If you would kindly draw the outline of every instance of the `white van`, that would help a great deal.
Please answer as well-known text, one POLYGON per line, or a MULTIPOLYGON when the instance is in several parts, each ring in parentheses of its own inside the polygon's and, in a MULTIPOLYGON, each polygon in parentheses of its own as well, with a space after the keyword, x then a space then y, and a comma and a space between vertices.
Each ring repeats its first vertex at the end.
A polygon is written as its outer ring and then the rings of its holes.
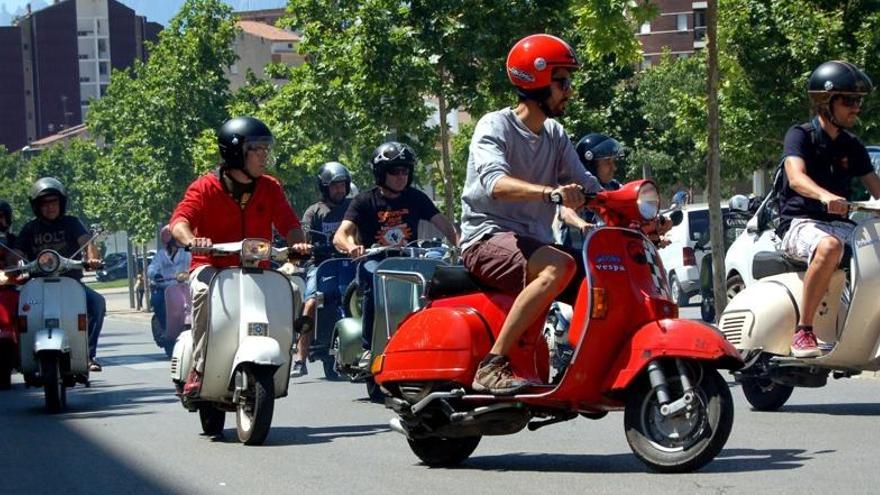
MULTIPOLYGON (((663 265, 667 273, 672 299, 680 306, 687 305, 691 297, 698 294, 700 289, 700 262, 705 253, 703 249, 695 249, 696 244, 707 245, 709 237, 709 212, 707 203, 685 205, 682 222, 671 229, 666 236, 671 244, 659 250, 663 265)), ((722 214, 726 213, 728 209, 725 205, 722 209, 722 214)))

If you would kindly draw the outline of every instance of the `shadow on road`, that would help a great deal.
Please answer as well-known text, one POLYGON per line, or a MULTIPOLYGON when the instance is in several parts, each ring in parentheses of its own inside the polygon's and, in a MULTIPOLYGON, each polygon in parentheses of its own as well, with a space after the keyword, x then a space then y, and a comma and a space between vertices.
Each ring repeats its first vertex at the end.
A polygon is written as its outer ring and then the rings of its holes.
MULTIPOLYGON (((457 469, 472 469, 502 471, 586 473, 638 473, 651 471, 632 454, 595 455, 587 454, 550 454, 514 453, 490 456, 479 456, 478 452, 457 469)), ((712 473, 766 471, 797 469, 813 457, 804 449, 771 449, 767 450, 749 449, 725 449, 714 460, 699 472, 712 473)))
POLYGON ((836 404, 808 404, 786 405, 781 408, 777 413, 804 413, 834 415, 849 416, 880 416, 880 403, 840 403, 836 404))
MULTIPOLYGON (((372 424, 368 425, 356 425, 321 427, 280 427, 272 426, 263 447, 293 445, 300 445, 317 444, 331 442, 339 438, 364 437, 390 431, 388 424, 372 424)), ((226 443, 238 443, 237 433, 234 427, 235 422, 234 415, 230 414, 227 417, 227 425, 232 421, 233 428, 226 428, 221 436, 215 437, 214 441, 226 443)))

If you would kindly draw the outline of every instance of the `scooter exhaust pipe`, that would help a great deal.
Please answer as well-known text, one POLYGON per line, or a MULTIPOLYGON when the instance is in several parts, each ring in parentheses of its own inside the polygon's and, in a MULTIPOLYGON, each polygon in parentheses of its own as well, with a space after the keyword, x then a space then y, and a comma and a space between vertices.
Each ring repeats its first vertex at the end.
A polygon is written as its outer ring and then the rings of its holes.
POLYGON ((389 421, 389 425, 392 431, 398 432, 408 438, 409 438, 408 432, 403 425, 399 418, 395 417, 389 421))

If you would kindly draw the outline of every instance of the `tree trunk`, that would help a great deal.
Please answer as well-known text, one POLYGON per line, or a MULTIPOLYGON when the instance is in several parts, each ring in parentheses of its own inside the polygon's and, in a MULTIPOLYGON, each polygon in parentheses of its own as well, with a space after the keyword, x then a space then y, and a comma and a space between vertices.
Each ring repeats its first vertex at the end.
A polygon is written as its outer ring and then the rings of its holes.
MULTIPOLYGON (((441 165, 444 194, 444 203, 445 213, 448 219, 455 225, 454 206, 455 195, 454 192, 454 181, 452 175, 449 150, 449 136, 447 120, 447 116, 448 110, 445 96, 443 93, 441 83, 441 90, 437 93, 439 118, 441 154, 441 165)), ((442 63, 438 63, 437 67, 438 75, 441 81, 445 81, 445 73, 442 63)))
POLYGON ((715 301, 716 318, 719 318, 726 304, 723 224, 720 191, 721 181, 720 166, 718 86, 719 80, 717 35, 717 0, 709 0, 707 4, 707 45, 708 55, 707 71, 708 82, 707 86, 708 126, 708 174, 707 181, 709 188, 710 233, 713 274, 713 290, 715 301))

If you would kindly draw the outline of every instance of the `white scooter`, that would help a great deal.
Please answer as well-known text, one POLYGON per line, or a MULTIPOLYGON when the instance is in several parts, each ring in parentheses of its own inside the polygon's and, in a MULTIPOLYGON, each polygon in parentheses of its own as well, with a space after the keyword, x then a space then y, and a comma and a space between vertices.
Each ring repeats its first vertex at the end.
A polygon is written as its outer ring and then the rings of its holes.
MULTIPOLYGON (((66 409, 66 389, 80 383, 89 386, 89 361, 88 320, 85 288, 78 280, 60 275, 70 270, 81 270, 85 267, 83 261, 66 258, 53 250, 45 250, 40 252, 34 260, 6 270, 7 274, 22 273, 31 277, 21 288, 19 303, 19 317, 21 370, 27 386, 43 386, 46 410, 51 413, 58 413, 66 409)), ((100 234, 96 233, 90 241, 100 234)))
POLYGON ((208 292, 208 321, 205 366, 200 393, 196 398, 183 397, 182 389, 193 364, 193 340, 191 331, 182 332, 174 347, 171 364, 171 375, 184 407, 191 412, 199 411, 203 433, 216 436, 222 432, 227 410, 236 412, 238 439, 248 445, 261 445, 268 434, 274 410, 274 399, 287 396, 291 361, 291 349, 294 338, 293 322, 298 316, 302 296, 286 276, 276 270, 259 268, 260 262, 270 259, 287 259, 287 248, 276 249, 265 239, 246 239, 240 242, 217 244, 205 249, 193 248, 193 252, 202 252, 213 256, 240 255, 242 267, 221 268, 210 282, 208 292))
POLYGON ((820 387, 825 385, 829 374, 836 378, 842 378, 880 369, 880 305, 877 301, 880 288, 880 201, 850 203, 851 211, 871 213, 863 215, 847 243, 852 247, 849 278, 841 268, 835 272, 814 320, 814 330, 824 354, 813 358, 797 358, 790 356, 790 343, 799 318, 806 264, 794 263, 777 253, 767 253, 755 258, 753 270, 759 280, 735 296, 727 306, 719 321, 719 328, 730 342, 741 352, 746 365, 735 374, 749 403, 757 410, 777 410, 785 404, 795 387, 820 387))

